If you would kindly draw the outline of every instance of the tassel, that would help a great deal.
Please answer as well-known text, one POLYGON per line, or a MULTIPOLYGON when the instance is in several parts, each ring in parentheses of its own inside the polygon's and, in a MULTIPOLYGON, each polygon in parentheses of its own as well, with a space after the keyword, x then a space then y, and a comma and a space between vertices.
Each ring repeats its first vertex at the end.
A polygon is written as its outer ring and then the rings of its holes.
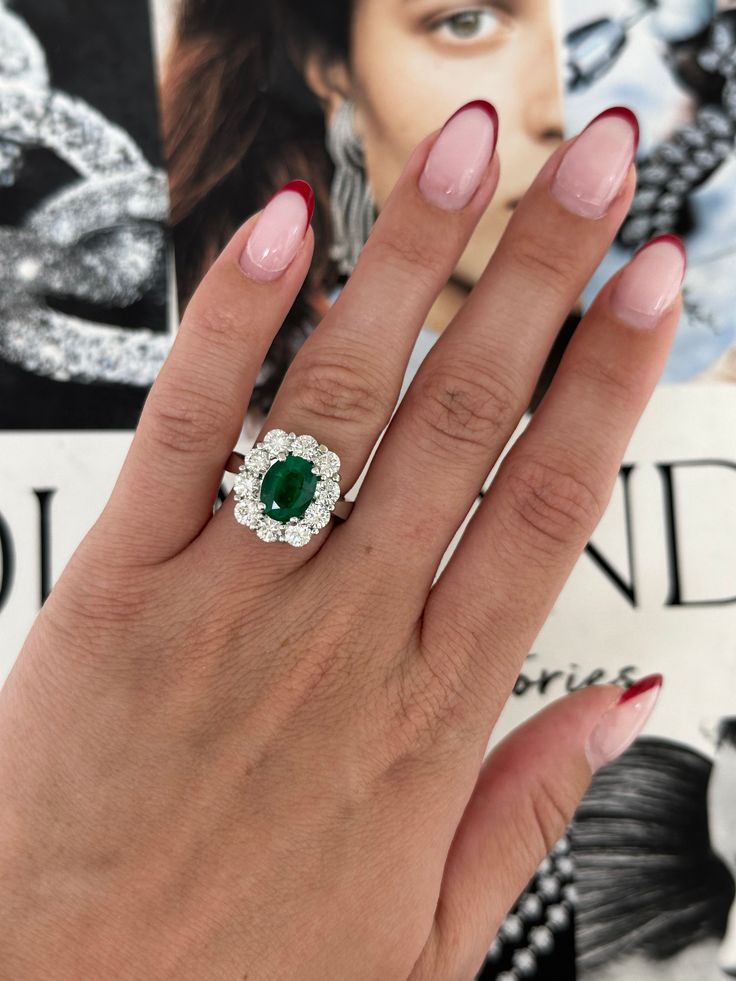
POLYGON ((333 227, 333 243, 330 250, 330 256, 336 263, 340 274, 350 276, 375 220, 375 205, 366 175, 363 149, 354 127, 354 102, 345 99, 335 114, 327 134, 327 148, 335 166, 330 198, 333 227))

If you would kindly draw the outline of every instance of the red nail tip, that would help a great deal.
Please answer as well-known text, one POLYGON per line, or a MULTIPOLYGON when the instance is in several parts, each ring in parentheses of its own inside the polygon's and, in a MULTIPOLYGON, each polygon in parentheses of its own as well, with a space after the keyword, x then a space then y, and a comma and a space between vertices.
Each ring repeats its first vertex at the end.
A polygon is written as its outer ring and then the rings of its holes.
POLYGON ((663 683, 663 675, 659 673, 655 673, 644 678, 632 685, 619 699, 618 704, 621 704, 634 698, 638 697, 653 688, 660 687, 663 683))
POLYGON ((278 193, 286 191, 294 191, 300 194, 304 198, 307 208, 308 213, 307 226, 311 221, 314 209, 314 194, 311 185, 305 181, 300 179, 296 179, 289 182, 282 187, 278 193))
POLYGON ((615 106, 605 110, 591 120, 586 129, 601 119, 613 115, 619 116, 627 121, 633 129, 634 135, 634 153, 638 150, 640 135, 640 128, 638 120, 633 111, 627 107, 621 106, 615 106))
POLYGON ((641 249, 645 248, 659 242, 668 242, 679 249, 683 257, 684 262, 687 266, 687 249, 682 239, 677 235, 670 233, 666 233, 655 237, 648 241, 641 249))
MULTIPOLYGON (((480 99, 473 100, 463 105, 450 116, 445 125, 456 116, 468 109, 475 108, 479 108, 485 111, 491 119, 494 127, 494 141, 497 140, 499 125, 499 118, 496 108, 489 102, 485 100, 480 99)), ((494 143, 494 152, 495 150, 495 141, 494 143)))

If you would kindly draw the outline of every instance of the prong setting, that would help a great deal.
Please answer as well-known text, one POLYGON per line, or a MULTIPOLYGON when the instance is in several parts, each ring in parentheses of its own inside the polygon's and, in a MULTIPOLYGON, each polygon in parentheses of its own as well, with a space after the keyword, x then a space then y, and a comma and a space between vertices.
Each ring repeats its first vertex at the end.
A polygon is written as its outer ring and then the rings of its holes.
POLYGON ((327 524, 340 496, 340 459, 333 451, 309 434, 297 434, 279 429, 268 431, 262 440, 245 453, 234 483, 235 508, 234 513, 236 520, 256 533, 261 540, 266 542, 281 541, 296 547, 303 547, 327 524), (274 464, 285 462, 292 455, 313 464, 309 471, 317 479, 312 498, 301 516, 279 521, 265 513, 268 509, 261 497, 263 481, 274 464))

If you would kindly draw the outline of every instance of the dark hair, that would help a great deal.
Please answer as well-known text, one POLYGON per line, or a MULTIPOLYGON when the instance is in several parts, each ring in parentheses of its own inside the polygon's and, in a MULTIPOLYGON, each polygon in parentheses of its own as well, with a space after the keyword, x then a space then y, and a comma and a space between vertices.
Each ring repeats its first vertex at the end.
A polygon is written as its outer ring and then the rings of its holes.
POLYGON ((348 58, 351 3, 347 0, 274 0, 261 4, 242 4, 227 0, 184 0, 167 64, 162 92, 162 113, 166 156, 168 161, 180 306, 182 311, 207 268, 242 222, 261 207, 286 181, 303 175, 315 190, 314 226, 316 243, 314 260, 307 280, 267 356, 268 375, 260 379, 253 396, 254 407, 265 413, 296 348, 319 318, 313 299, 339 282, 337 272, 328 255, 330 236, 329 195, 332 167, 325 148, 324 110, 302 77, 301 60, 308 51, 319 50, 327 60, 348 58))
POLYGON ((736 749, 736 717, 725 717, 719 721, 716 738, 716 745, 718 749, 725 745, 736 749))
POLYGON ((641 737, 616 761, 598 771, 573 820, 570 831, 578 897, 576 904, 576 939, 578 967, 590 970, 638 953, 655 962, 671 958, 691 944, 725 934, 729 911, 734 899, 734 884, 730 873, 711 848, 707 811, 707 791, 712 765, 703 755, 681 744, 652 737, 641 737))
MULTIPOLYGON (((207 268, 242 222, 262 207, 285 182, 300 176, 312 183, 315 194, 315 255, 308 277, 269 351, 250 406, 265 416, 291 359, 320 318, 319 300, 341 281, 328 250, 332 241, 329 193, 334 167, 327 153, 324 108, 305 82, 302 69, 307 53, 317 52, 327 64, 349 61, 353 0, 271 0, 250 5, 229 0, 183 0, 174 40, 168 56, 162 93, 162 112, 166 158, 168 162, 180 308, 184 308, 207 268)), ((579 318, 571 313, 559 333, 541 373, 530 406, 533 411, 546 390, 579 318)))

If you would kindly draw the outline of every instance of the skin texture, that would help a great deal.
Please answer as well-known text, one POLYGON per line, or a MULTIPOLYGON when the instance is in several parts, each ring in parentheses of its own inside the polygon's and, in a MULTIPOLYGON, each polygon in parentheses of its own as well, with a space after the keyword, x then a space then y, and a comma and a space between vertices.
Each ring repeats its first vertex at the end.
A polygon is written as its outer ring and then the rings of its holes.
POLYGON ((378 209, 382 208, 414 146, 458 106, 477 97, 493 101, 502 123, 498 149, 503 163, 497 194, 471 237, 447 285, 441 291, 428 316, 426 325, 437 331, 443 330, 480 276, 517 203, 548 156, 562 142, 562 104, 557 71, 557 53, 550 0, 514 0, 510 3, 465 4, 448 0, 356 0, 350 66, 322 66, 315 55, 308 62, 307 79, 324 100, 328 119, 346 93, 356 103, 356 127, 365 148, 367 175, 378 209))
POLYGON ((313 434, 340 454, 343 490, 355 482, 384 427, 384 434, 348 522, 329 526, 302 548, 264 543, 234 520, 232 494, 213 516, 213 503, 260 365, 306 274, 313 245, 311 230, 284 275, 265 284, 245 276, 238 263, 256 219, 238 231, 197 290, 150 395, 112 495, 48 597, 0 694, 0 974, 18 981, 106 977, 130 981, 261 981, 349 977, 355 981, 471 981, 506 913, 547 851, 563 832, 592 777, 584 752, 587 737, 621 690, 599 685, 552 703, 484 757, 488 739, 531 645, 610 498, 625 448, 662 371, 679 315, 679 296, 650 331, 632 328, 611 314, 609 283, 579 326, 540 409, 508 454, 441 577, 432 585, 438 562, 520 419, 560 319, 598 264, 630 204, 635 178, 632 168, 607 214, 595 222, 564 210, 549 190, 562 150, 545 163, 459 317, 433 346, 396 414, 390 419, 415 336, 493 195, 500 164, 495 156, 467 207, 444 212, 424 199, 417 185, 437 132, 424 137, 410 157, 347 286, 293 361, 266 426, 313 434))

